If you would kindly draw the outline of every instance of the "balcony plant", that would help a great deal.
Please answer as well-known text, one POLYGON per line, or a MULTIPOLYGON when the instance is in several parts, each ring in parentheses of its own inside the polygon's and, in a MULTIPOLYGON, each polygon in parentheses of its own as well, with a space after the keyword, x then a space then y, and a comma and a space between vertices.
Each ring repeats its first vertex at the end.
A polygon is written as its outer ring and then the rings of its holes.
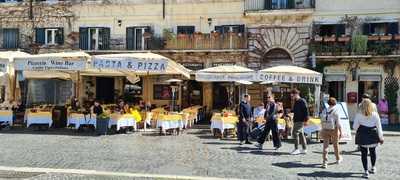
POLYGON ((367 49, 368 37, 364 35, 359 35, 360 34, 352 36, 351 47, 353 54, 358 55, 365 55, 367 53, 367 49))
POLYGON ((388 41, 392 39, 392 35, 390 34, 388 35, 381 35, 380 38, 381 41, 388 41))
POLYGON ((396 34, 395 36, 394 34, 394 39, 399 41, 400 39, 400 34, 396 34))
POLYGON ((327 42, 335 42, 336 40, 336 36, 334 35, 330 36, 328 36, 324 37, 324 41, 327 42))
POLYGON ((369 41, 378 41, 380 38, 381 37, 375 34, 371 34, 373 35, 369 35, 368 38, 369 41))
POLYGON ((338 41, 341 42, 349 42, 350 40, 350 36, 346 35, 342 35, 341 37, 338 37, 338 41))
POLYGON ((322 42, 323 41, 323 37, 322 37, 318 35, 317 35, 314 37, 314 41, 317 42, 322 42))
POLYGON ((384 86, 384 93, 387 99, 389 107, 389 117, 390 123, 394 124, 395 123, 397 122, 399 117, 399 113, 397 107, 397 103, 399 87, 399 79, 392 74, 385 78, 384 86))

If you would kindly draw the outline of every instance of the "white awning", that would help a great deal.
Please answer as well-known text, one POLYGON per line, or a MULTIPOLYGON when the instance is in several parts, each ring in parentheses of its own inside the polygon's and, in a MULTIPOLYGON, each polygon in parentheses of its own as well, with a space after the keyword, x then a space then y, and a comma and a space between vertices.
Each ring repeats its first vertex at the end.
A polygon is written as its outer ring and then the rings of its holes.
POLYGON ((172 60, 160 55, 152 53, 131 53, 129 54, 119 54, 97 55, 92 57, 91 63, 93 68, 110 69, 118 70, 127 71, 134 73, 138 75, 168 75, 166 74, 175 75, 182 75, 190 79, 190 70, 172 60))
POLYGON ((29 54, 24 52, 18 51, 3 51, 5 52, 0 52, 0 72, 8 72, 8 67, 9 63, 13 62, 14 60, 14 58, 19 57, 29 56, 29 54))
POLYGON ((296 83, 313 84, 321 85, 322 83, 322 74, 318 72, 314 71, 304 68, 296 66, 277 66, 273 67, 261 70, 258 73, 258 81, 262 81, 273 82, 296 83))
POLYGON ((359 75, 359 81, 376 81, 380 82, 382 79, 381 75, 359 75))
POLYGON ((80 52, 71 52, 53 53, 33 55, 18 57, 14 58, 15 66, 15 70, 28 70, 37 71, 60 70, 84 70, 86 67, 86 63, 90 56, 88 54, 78 51, 80 52))
POLYGON ((336 75, 338 74, 333 75, 329 74, 325 74, 325 81, 329 82, 340 81, 346 81, 346 75, 342 74, 344 75, 336 75))
POLYGON ((67 80, 71 80, 71 75, 68 73, 57 71, 45 71, 47 72, 39 71, 23 71, 23 77, 26 79, 58 79, 67 80))
POLYGON ((221 66, 213 67, 201 70, 195 73, 197 82, 198 81, 209 82, 227 82, 248 81, 253 81, 255 77, 255 75, 254 70, 245 67, 234 65, 223 65, 225 66, 221 66))

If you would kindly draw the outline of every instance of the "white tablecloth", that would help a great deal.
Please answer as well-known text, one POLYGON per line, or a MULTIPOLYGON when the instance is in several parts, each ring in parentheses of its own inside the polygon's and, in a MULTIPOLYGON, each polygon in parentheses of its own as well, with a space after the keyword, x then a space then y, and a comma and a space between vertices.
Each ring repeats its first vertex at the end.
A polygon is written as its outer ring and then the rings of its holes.
POLYGON ((72 114, 68 117, 67 126, 69 126, 73 124, 75 125, 75 129, 80 129, 78 128, 82 125, 94 125, 92 126, 96 127, 96 115, 94 114, 91 115, 87 114, 88 115, 80 114, 72 114))
POLYGON ((184 120, 157 120, 157 126, 158 128, 162 128, 163 130, 172 129, 178 129, 176 128, 183 129, 181 128, 185 127, 185 123, 184 120))
POLYGON ((223 123, 223 121, 219 120, 211 120, 211 131, 213 131, 213 129, 218 129, 222 132, 220 133, 223 134, 225 129, 235 129, 236 127, 236 125, 231 123, 223 123))
POLYGON ((310 134, 318 131, 321 131, 322 127, 321 129, 321 126, 317 125, 307 125, 309 126, 305 126, 304 129, 304 133, 308 135, 312 135, 310 134))
POLYGON ((0 124, 4 124, 3 123, 7 124, 11 126, 13 125, 13 113, 12 111, 2 110, 0 112, 0 124))
POLYGON ((125 114, 125 115, 116 114, 112 114, 109 123, 109 127, 110 129, 112 125, 116 125, 117 131, 119 131, 121 127, 133 127, 135 131, 137 130, 137 126, 136 121, 132 115, 125 114))
POLYGON ((53 122, 51 113, 40 113, 40 115, 36 115, 35 113, 27 113, 26 117, 26 121, 27 127, 30 127, 30 125, 35 124, 48 124, 49 127, 51 127, 53 122))

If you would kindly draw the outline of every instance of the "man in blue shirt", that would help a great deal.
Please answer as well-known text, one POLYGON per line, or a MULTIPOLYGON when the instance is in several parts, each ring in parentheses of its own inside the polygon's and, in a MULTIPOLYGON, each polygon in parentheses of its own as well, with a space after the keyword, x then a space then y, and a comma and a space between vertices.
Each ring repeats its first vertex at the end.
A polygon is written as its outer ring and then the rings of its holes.
POLYGON ((250 103, 250 95, 246 94, 244 97, 243 101, 240 103, 239 108, 239 120, 237 128, 238 128, 238 140, 240 141, 240 145, 243 145, 243 143, 248 144, 252 144, 249 140, 249 138, 248 137, 251 130, 251 125, 252 109, 250 103))

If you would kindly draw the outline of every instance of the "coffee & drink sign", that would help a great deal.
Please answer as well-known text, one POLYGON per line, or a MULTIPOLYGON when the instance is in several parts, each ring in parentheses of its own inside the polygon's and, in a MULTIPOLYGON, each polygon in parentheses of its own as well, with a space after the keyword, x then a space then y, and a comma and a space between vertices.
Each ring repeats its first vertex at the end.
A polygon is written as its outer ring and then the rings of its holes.
POLYGON ((125 70, 134 71, 141 71, 158 72, 162 72, 166 71, 168 64, 167 60, 162 59, 148 58, 127 58, 107 57, 95 57, 92 62, 92 68, 109 69, 125 70))
POLYGON ((275 82, 294 83, 314 84, 318 84, 321 85, 322 83, 322 76, 320 75, 309 75, 293 74, 289 74, 269 73, 260 73, 259 72, 257 81, 270 82, 275 82))
POLYGON ((28 70, 37 71, 58 70, 85 70, 86 60, 83 58, 78 59, 74 58, 54 57, 45 58, 47 57, 35 57, 37 58, 21 59, 15 59, 15 69, 18 70, 28 70))

